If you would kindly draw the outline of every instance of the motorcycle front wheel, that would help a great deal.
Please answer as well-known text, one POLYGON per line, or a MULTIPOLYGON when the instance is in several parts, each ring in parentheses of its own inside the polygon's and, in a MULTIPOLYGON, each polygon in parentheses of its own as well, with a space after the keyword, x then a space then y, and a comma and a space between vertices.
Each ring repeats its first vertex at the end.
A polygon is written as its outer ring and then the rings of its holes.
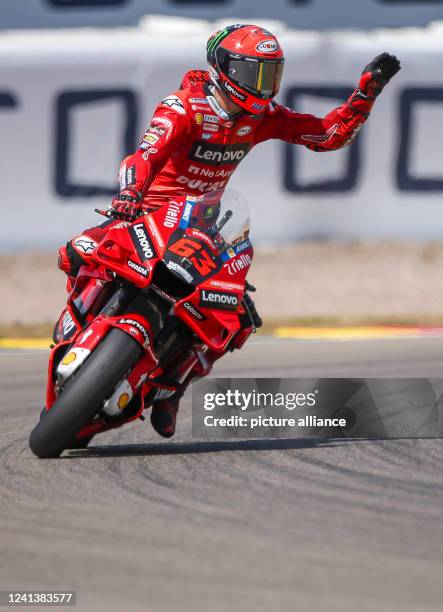
POLYGON ((80 369, 78 373, 68 380, 51 409, 42 417, 32 431, 29 440, 29 445, 33 453, 40 458, 58 457, 65 449, 72 448, 72 444, 79 431, 90 422, 100 409, 104 402, 112 393, 115 387, 142 356, 142 348, 138 343, 122 330, 113 328, 93 352, 80 369))

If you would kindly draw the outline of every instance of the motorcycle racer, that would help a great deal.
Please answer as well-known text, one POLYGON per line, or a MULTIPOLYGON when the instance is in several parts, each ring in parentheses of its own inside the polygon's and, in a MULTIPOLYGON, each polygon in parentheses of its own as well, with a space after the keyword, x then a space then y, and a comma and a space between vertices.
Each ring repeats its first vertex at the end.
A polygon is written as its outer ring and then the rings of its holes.
MULTIPOLYGON (((304 146, 316 152, 334 151, 351 143, 369 116, 376 99, 386 85, 400 69, 400 63, 396 57, 387 53, 380 54, 364 68, 358 86, 345 103, 322 118, 299 113, 274 101, 279 90, 284 64, 284 53, 276 37, 260 26, 237 24, 225 28, 211 36, 207 44, 208 71, 193 70, 186 73, 179 89, 166 97, 159 103, 137 150, 123 160, 119 171, 120 193, 112 200, 111 211, 119 218, 132 220, 144 210, 151 210, 163 205, 169 196, 188 194, 198 196, 210 191, 224 190, 237 166, 255 145, 270 139, 276 139, 304 146)), ((80 266, 88 263, 88 255, 103 238, 111 221, 85 231, 59 250, 59 267, 74 279, 80 266)), ((180 397, 189 382, 197 375, 205 375, 218 355, 208 356, 209 364, 205 372, 191 372, 183 386, 173 396, 155 400, 150 418, 154 428, 165 437, 173 436, 180 397)), ((249 322, 237 345, 239 349, 251 332, 253 326, 249 322)), ((252 312, 256 312, 249 297, 252 312)))

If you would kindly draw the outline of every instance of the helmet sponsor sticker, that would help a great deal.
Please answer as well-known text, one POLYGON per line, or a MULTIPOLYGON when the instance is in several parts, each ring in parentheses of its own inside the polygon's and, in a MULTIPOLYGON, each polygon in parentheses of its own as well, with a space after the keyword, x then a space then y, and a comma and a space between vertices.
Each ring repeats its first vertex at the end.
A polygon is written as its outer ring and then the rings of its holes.
POLYGON ((269 53, 273 53, 279 50, 281 48, 280 47, 277 41, 272 39, 270 40, 264 40, 257 44, 256 47, 256 51, 266 54, 269 53))
POLYGON ((265 107, 264 105, 257 104, 259 103, 254 103, 252 106, 253 109, 261 112, 262 111, 266 108, 265 107))
POLYGON ((194 142, 194 144, 188 156, 188 158, 201 163, 217 166, 228 165, 236 165, 245 157, 251 148, 251 144, 247 143, 236 143, 229 145, 220 145, 208 143, 201 141, 194 142))
POLYGON ((161 104, 170 108, 175 111, 179 114, 185 115, 186 111, 184 106, 181 100, 178 96, 174 95, 172 95, 165 98, 161 101, 161 104))
POLYGON ((220 310, 230 310, 232 311, 237 309, 239 305, 239 297, 235 293, 212 290, 202 289, 200 295, 200 300, 199 304, 201 307, 212 308, 220 310))
POLYGON ((232 86, 231 84, 227 82, 223 82, 222 85, 224 89, 236 98, 240 100, 241 101, 245 101, 247 96, 243 94, 232 86))
POLYGON ((129 231, 131 235, 132 240, 139 256, 142 261, 147 261, 153 259, 157 256, 155 249, 148 233, 143 222, 139 222, 132 226, 129 231))
POLYGON ((252 131, 252 127, 250 126, 244 126, 240 128, 239 128, 236 133, 240 136, 244 136, 250 134, 252 131))
POLYGON ((219 74, 212 65, 208 65, 210 66, 208 67, 210 76, 214 79, 217 80, 219 79, 219 74))

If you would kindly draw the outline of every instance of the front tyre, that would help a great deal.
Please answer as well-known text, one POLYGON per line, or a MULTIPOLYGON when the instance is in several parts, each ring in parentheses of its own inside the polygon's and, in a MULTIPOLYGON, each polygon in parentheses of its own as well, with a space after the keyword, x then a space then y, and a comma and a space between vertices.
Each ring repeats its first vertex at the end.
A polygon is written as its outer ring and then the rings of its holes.
POLYGON ((91 355, 73 378, 67 381, 61 393, 50 410, 44 415, 31 432, 29 443, 32 452, 38 457, 42 458, 57 457, 67 448, 71 447, 77 433, 90 422, 100 409, 106 399, 110 396, 116 385, 137 362, 140 358, 143 350, 139 344, 121 329, 113 328, 91 355))

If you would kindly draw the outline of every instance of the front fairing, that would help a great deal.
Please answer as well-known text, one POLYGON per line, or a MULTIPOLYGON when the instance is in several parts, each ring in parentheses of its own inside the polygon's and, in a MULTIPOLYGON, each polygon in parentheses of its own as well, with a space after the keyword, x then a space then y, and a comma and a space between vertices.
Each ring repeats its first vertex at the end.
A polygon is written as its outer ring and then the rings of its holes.
MULTIPOLYGON (((171 272, 195 287, 194 292, 175 303, 175 312, 201 339, 215 350, 222 350, 240 328, 239 315, 244 312, 242 304, 246 276, 253 259, 253 248, 249 238, 249 209, 243 197, 235 191, 225 199, 225 194, 213 192, 206 199, 213 203, 220 197, 220 204, 215 222, 221 225, 223 219, 229 218, 223 226, 214 231, 214 227, 199 221, 195 214, 195 208, 201 204, 201 198, 187 198, 180 215, 174 224, 162 259, 171 272)), ((165 210, 163 214, 166 221, 172 217, 165 210)))
POLYGON ((212 192, 200 197, 189 197, 172 198, 158 210, 142 216, 132 223, 120 222, 112 226, 94 254, 95 260, 141 289, 145 289, 154 284, 159 265, 166 267, 170 274, 189 287, 185 297, 172 296, 176 315, 180 318, 203 340, 215 349, 223 347, 238 330, 240 326, 238 317, 243 311, 242 301, 245 287, 245 279, 253 258, 253 249, 249 237, 249 208, 243 197, 230 189, 223 192, 212 192), (213 217, 204 216, 208 211, 213 217))

